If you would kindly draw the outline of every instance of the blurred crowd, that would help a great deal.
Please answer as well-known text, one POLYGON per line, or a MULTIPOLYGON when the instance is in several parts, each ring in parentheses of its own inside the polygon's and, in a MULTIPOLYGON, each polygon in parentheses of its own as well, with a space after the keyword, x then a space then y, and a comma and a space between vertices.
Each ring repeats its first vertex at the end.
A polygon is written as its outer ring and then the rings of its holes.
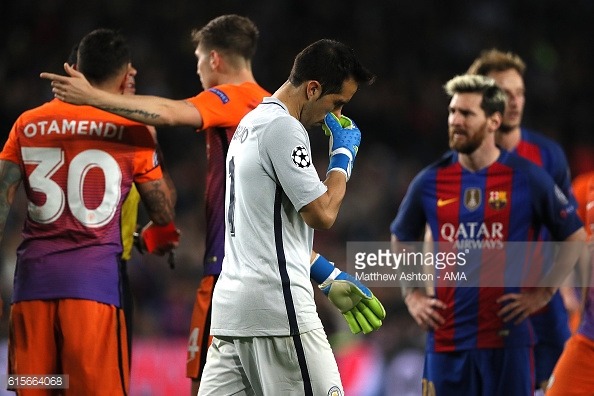
MULTIPOLYGON (((573 175, 594 169, 594 92, 592 34, 594 30, 594 2, 588 0, 557 2, 550 0, 488 0, 447 2, 435 0, 418 0, 413 2, 334 0, 269 0, 210 2, 205 1, 143 2, 136 0, 88 0, 81 3, 67 0, 22 0, 0 4, 0 136, 3 143, 19 113, 53 99, 49 83, 38 78, 40 71, 63 72, 62 66, 75 42, 97 27, 117 28, 130 40, 134 66, 138 69, 137 92, 179 99, 193 96, 201 90, 189 32, 217 15, 235 13, 251 17, 260 29, 259 47, 253 63, 255 76, 260 85, 272 92, 286 80, 296 52, 319 38, 334 38, 349 44, 378 78, 374 85, 362 88, 343 112, 355 120, 363 132, 362 144, 339 217, 332 231, 317 232, 314 247, 345 270, 347 241, 389 241, 389 227, 412 176, 447 150, 447 98, 441 86, 451 77, 463 73, 481 50, 494 47, 515 52, 526 61, 526 107, 523 124, 559 141, 566 151, 573 175)), ((139 337, 186 337, 196 288, 200 282, 204 242, 204 221, 205 137, 189 128, 158 129, 158 137, 178 193, 176 224, 183 234, 173 271, 164 258, 143 256, 135 252, 129 268, 136 305, 135 334, 139 337)), ((383 328, 363 340, 386 366, 402 373, 402 350, 417 360, 425 336, 409 317, 397 288, 373 289, 389 313, 383 328)), ((0 251, 0 295, 5 300, 4 314, 0 321, 0 339, 7 337, 7 302, 10 298, 14 264, 26 202, 16 199, 0 251)), ((322 294, 317 293, 320 314, 337 348, 357 348, 343 320, 322 294)), ((314 162, 323 178, 327 164, 327 139, 321 130, 311 131, 314 162)))

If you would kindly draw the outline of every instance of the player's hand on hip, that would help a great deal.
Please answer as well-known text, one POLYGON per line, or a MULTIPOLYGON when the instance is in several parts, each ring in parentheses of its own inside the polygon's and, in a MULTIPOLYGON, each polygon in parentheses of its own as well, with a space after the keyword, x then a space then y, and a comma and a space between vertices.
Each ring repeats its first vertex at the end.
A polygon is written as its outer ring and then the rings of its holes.
POLYGON ((438 309, 444 309, 448 306, 443 302, 433 297, 428 296, 418 290, 415 290, 404 299, 410 314, 420 327, 426 330, 435 330, 445 322, 445 320, 442 315, 438 312, 438 309))
POLYGON ((544 307, 550 300, 555 292, 550 289, 552 288, 541 287, 523 291, 519 293, 508 293, 499 298, 496 302, 501 304, 506 303, 499 311, 498 315, 506 322, 513 320, 516 325, 520 323, 527 318, 533 313, 544 307))
POLYGON ((339 171, 345 174, 347 182, 350 178, 354 161, 358 151, 361 139, 361 133, 359 129, 353 121, 347 117, 342 115, 338 118, 334 113, 328 113, 325 118, 325 124, 322 126, 326 134, 330 137, 329 142, 329 148, 330 163, 328 168, 328 172, 333 171, 339 171))

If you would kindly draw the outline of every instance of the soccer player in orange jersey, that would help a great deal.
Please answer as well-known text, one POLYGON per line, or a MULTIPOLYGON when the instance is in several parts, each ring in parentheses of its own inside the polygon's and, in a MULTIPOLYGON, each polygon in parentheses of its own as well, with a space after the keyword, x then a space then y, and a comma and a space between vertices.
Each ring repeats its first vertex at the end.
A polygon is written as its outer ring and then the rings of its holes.
MULTIPOLYGON (((62 392, 66 395, 126 395, 129 387, 128 349, 125 340, 126 328, 121 303, 119 262, 122 251, 120 220, 122 203, 135 183, 151 221, 164 226, 174 219, 174 192, 164 179, 158 159, 155 140, 146 126, 91 107, 77 107, 58 100, 54 100, 39 107, 23 113, 14 124, 0 157, 0 230, 4 229, 6 217, 18 186, 23 182, 28 202, 28 213, 23 230, 23 241, 18 248, 9 329, 9 375, 68 375, 68 385, 62 392)), ((118 94, 131 69, 129 49, 122 36, 112 30, 98 29, 84 37, 79 47, 78 70, 98 89, 118 94)), ((16 387, 17 394, 22 395, 41 391, 16 387)))

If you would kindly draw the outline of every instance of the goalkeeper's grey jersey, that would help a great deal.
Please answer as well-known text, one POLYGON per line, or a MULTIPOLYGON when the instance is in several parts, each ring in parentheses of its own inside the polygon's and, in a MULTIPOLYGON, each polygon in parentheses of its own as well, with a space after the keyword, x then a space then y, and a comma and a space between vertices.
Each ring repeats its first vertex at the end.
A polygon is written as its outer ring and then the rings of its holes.
POLYGON ((220 276, 216 284, 213 297, 211 331, 212 335, 241 337, 260 336, 283 336, 299 334, 322 326, 316 310, 310 276, 310 258, 313 245, 313 229, 306 224, 298 212, 301 208, 321 196, 327 189, 320 179, 311 161, 309 136, 302 124, 289 114, 284 104, 275 98, 265 98, 261 104, 245 116, 238 126, 228 150, 225 203, 226 213, 225 255, 220 276))

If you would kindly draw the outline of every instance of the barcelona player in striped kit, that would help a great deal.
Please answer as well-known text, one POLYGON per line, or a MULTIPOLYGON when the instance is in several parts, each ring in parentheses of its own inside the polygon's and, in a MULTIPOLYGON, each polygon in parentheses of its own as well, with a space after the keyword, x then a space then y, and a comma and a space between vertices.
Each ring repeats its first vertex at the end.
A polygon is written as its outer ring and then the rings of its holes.
MULTIPOLYGON (((503 89, 507 97, 507 106, 500 129, 496 132, 496 143, 501 147, 533 162, 547 171, 572 204, 577 205, 571 189, 571 179, 567 160, 563 150, 557 142, 536 132, 521 126, 525 100, 525 88, 523 77, 526 66, 524 62, 517 54, 491 49, 482 52, 469 68, 467 73, 485 75, 494 79, 497 85, 503 89)), ((569 337, 568 315, 559 290, 546 307, 532 315, 531 319, 537 338, 534 350, 535 358, 535 376, 537 388, 545 389, 547 380, 569 337)), ((549 230, 543 229, 541 240, 550 240, 549 230)))
MULTIPOLYGON (((543 224, 548 227, 557 241, 585 241, 585 233, 574 206, 566 199, 546 172, 527 160, 495 146, 495 133, 499 128, 505 107, 505 94, 490 77, 467 75, 451 79, 445 87, 451 97, 448 120, 451 151, 438 161, 423 170, 412 182, 391 227, 392 239, 396 248, 400 242, 418 240, 428 225, 436 242, 490 241, 494 246, 507 241, 535 241, 543 224)), ((448 395, 532 395, 534 390, 533 358, 532 349, 534 338, 530 322, 525 319, 532 313, 546 305, 555 290, 552 286, 520 291, 518 287, 443 287, 437 286, 435 296, 427 296, 418 289, 405 289, 405 301, 413 318, 428 331, 423 386, 423 394, 448 395)), ((563 259, 555 262, 552 270, 561 275, 569 274, 579 254, 563 245, 563 259)))

